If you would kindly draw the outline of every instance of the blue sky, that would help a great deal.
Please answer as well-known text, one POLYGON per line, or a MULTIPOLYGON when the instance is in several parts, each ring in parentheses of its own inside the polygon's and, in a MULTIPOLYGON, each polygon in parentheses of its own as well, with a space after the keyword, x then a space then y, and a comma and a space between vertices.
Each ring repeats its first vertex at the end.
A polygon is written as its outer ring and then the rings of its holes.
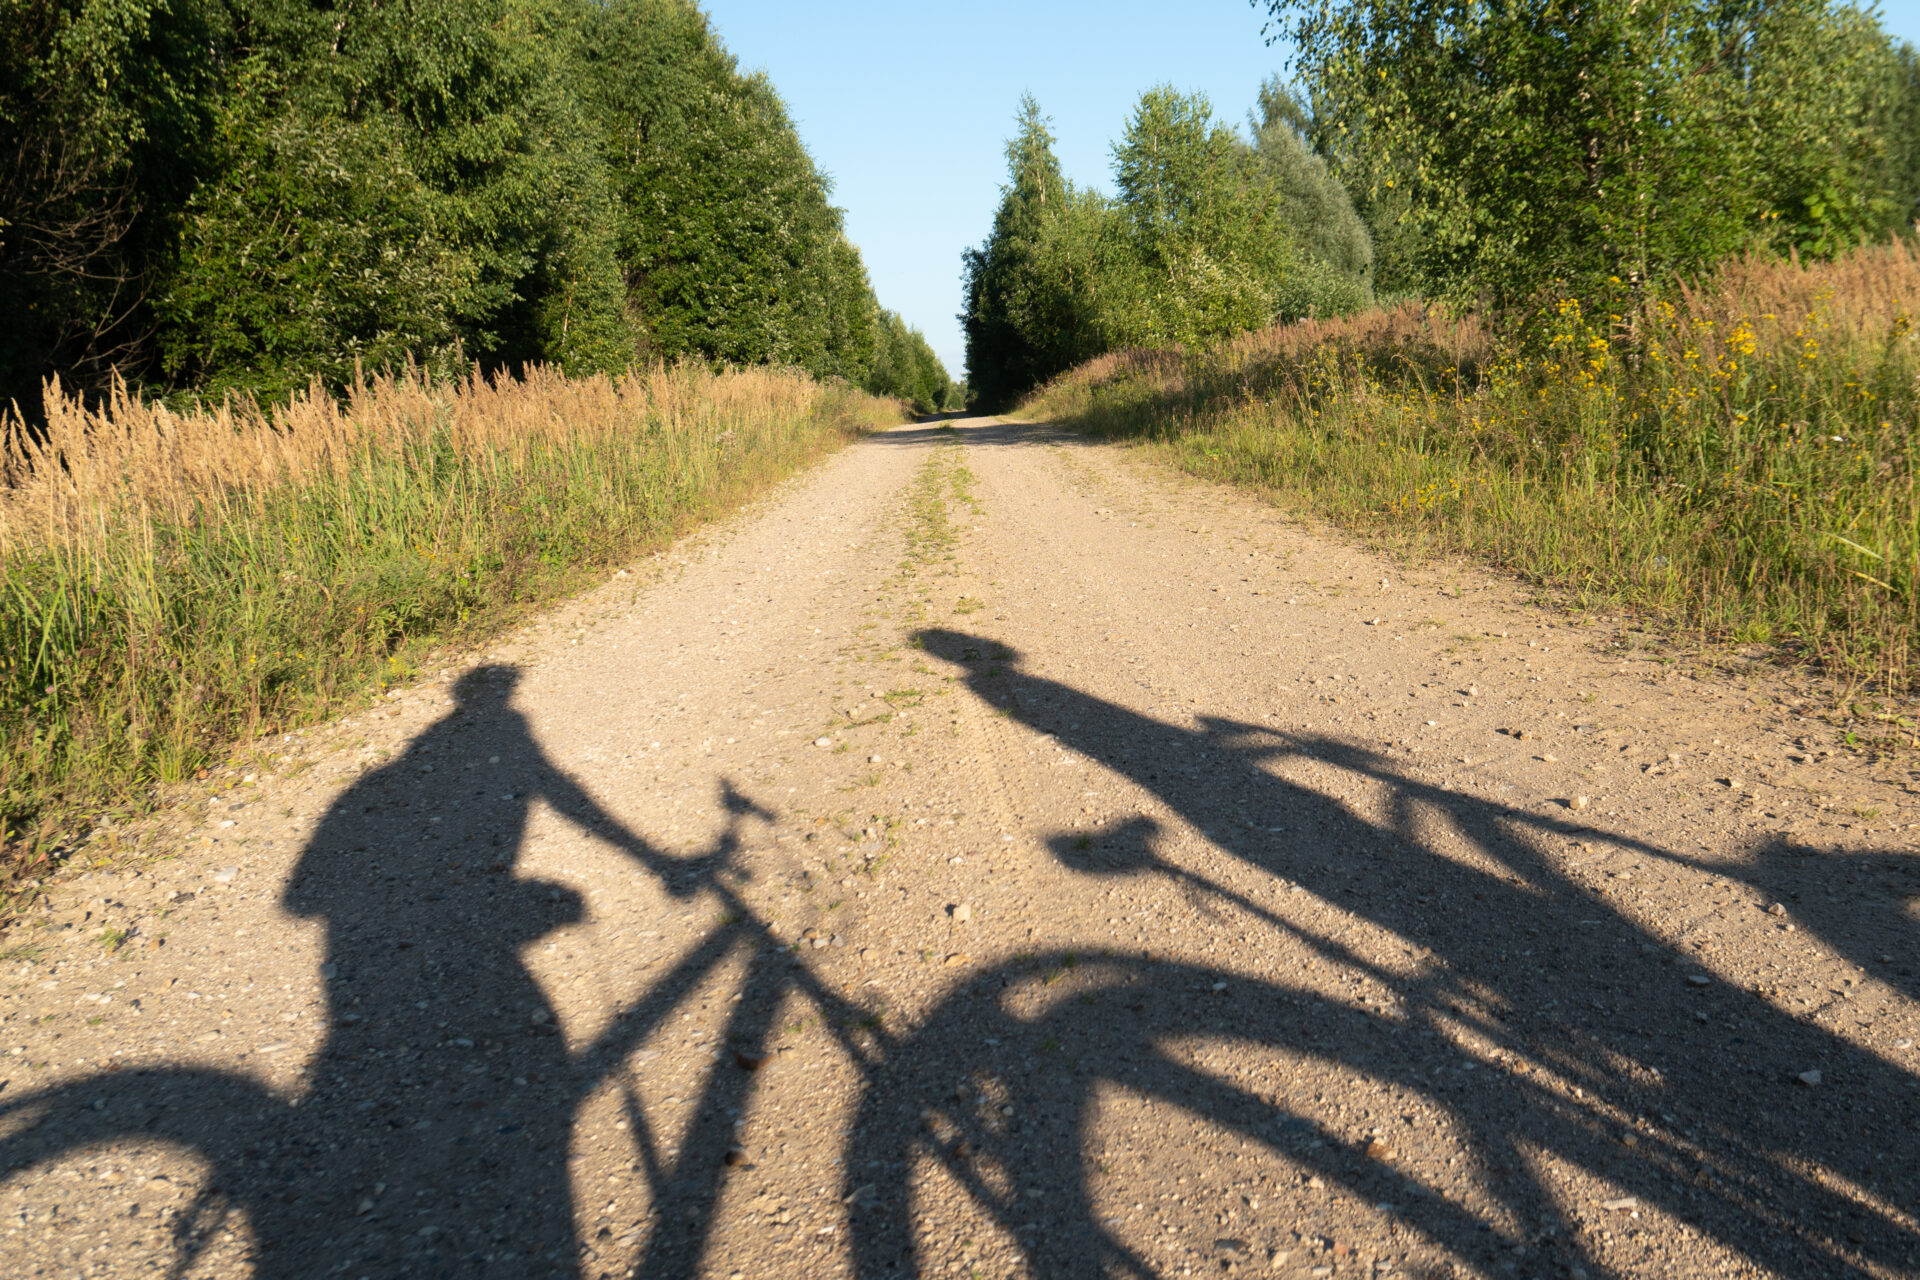
MULTIPOLYGON (((961 251, 985 237, 1006 171, 1002 151, 1021 92, 1032 91, 1052 118, 1063 168, 1077 183, 1107 185, 1111 144, 1141 91, 1160 82, 1208 94, 1220 116, 1243 121, 1263 78, 1284 69, 1285 50, 1262 43, 1263 11, 1242 0, 978 1, 944 5, 844 0, 830 6, 763 0, 703 0, 719 34, 745 70, 765 68, 788 103, 808 148, 836 184, 834 200, 846 210, 849 234, 860 247, 880 300, 923 331, 956 379, 964 371, 959 326, 961 251)), ((1920 0, 1898 0, 1883 9, 1888 29, 1920 45, 1920 0)))

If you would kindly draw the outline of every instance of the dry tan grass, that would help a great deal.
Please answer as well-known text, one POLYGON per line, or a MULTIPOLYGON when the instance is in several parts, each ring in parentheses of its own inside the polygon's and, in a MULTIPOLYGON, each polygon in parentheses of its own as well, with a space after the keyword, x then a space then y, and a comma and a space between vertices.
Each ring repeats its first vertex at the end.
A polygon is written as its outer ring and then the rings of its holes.
POLYGON ((142 400, 117 385, 109 401, 93 408, 52 388, 44 430, 32 433, 14 413, 2 418, 5 445, 0 458, 0 554, 109 538, 126 515, 177 523, 193 519, 213 501, 261 497, 323 477, 341 478, 371 456, 417 445, 439 432, 462 455, 488 454, 508 465, 524 465, 531 451, 558 443, 591 445, 632 430, 698 435, 706 429, 746 431, 807 418, 832 392, 808 378, 777 370, 749 369, 714 374, 692 367, 656 367, 615 378, 571 379, 552 369, 536 369, 522 379, 470 377, 457 385, 437 385, 417 374, 375 378, 355 385, 340 402, 317 385, 288 403, 264 408, 244 399, 185 413, 142 400))
POLYGON ((305 721, 409 673, 412 657, 433 643, 479 639, 514 615, 744 499, 866 428, 900 420, 901 405, 779 370, 712 371, 686 366, 634 371, 621 378, 570 379, 552 370, 443 386, 415 373, 367 380, 338 402, 317 389, 272 408, 241 401, 183 413, 118 392, 97 408, 54 394, 43 433, 8 420, 0 475, 0 843, 39 857, 97 805, 136 800, 149 783, 182 777, 232 742, 305 721))

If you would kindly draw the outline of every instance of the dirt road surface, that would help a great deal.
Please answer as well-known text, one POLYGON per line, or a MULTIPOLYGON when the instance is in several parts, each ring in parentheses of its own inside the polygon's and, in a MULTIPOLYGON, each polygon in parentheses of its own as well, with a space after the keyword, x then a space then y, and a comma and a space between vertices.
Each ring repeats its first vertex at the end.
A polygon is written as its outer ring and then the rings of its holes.
POLYGON ((475 659, 325 729, 265 744, 260 766, 204 785, 166 856, 64 877, 0 962, 0 1270, 9 1276, 518 1277, 1776 1276, 1920 1276, 1920 800, 1907 767, 1850 755, 1769 670, 1697 672, 1611 619, 1559 614, 1477 569, 1393 564, 1246 496, 1197 485, 1049 428, 978 420, 884 432, 475 659))

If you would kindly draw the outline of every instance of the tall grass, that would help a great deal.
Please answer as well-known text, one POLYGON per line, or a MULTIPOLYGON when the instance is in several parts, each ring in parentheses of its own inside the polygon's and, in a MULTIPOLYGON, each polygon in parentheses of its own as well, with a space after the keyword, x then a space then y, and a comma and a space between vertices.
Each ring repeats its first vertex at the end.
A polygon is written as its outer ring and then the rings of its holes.
POLYGON ((898 404, 766 369, 719 374, 683 366, 575 381, 552 371, 445 386, 412 374, 363 382, 341 403, 317 391, 267 410, 246 402, 181 414, 121 394, 96 411, 54 391, 44 432, 7 418, 0 460, 0 836, 20 851, 46 847, 90 807, 134 801, 150 784, 186 777, 225 745, 307 720, 398 677, 429 643, 479 638, 523 607, 577 587, 593 574, 752 494, 867 427, 898 419, 898 404))
POLYGON ((1500 341, 1476 322, 1408 306, 1346 320, 1304 323, 1251 334, 1208 353, 1130 352, 1099 358, 1042 388, 1022 410, 1105 434, 1140 438, 1200 475, 1271 489, 1285 501, 1418 549, 1474 553, 1574 592, 1591 605, 1634 609, 1721 640, 1773 643, 1818 656, 1857 683, 1911 693, 1917 677, 1914 647, 1920 585, 1920 495, 1914 486, 1920 437, 1920 356, 1911 319, 1920 299, 1920 253, 1899 244, 1859 250, 1832 263, 1748 260, 1728 264, 1712 279, 1628 314, 1592 314, 1570 300, 1526 341, 1500 341))

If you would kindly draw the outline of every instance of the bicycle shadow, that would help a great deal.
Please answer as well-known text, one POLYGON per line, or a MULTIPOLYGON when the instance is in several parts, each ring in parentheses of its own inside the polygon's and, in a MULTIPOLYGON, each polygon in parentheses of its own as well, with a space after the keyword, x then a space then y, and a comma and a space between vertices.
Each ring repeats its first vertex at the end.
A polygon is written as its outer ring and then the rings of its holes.
POLYGON ((1105 956, 1073 1000, 1033 1003, 1034 966, 1064 966, 1064 954, 980 974, 898 1047, 868 1089, 848 1161, 848 1184, 881 1168, 891 1180, 854 1224, 859 1274, 919 1273, 909 1169, 928 1157, 969 1190, 1042 1275, 1159 1274, 1136 1240, 1098 1216, 1085 1154, 1094 1140, 1095 1098, 1114 1089, 1178 1106, 1225 1131, 1259 1142, 1369 1202, 1392 1206, 1391 1219, 1476 1267, 1505 1267, 1519 1254, 1597 1275, 1641 1268, 1594 1243, 1607 1224, 1598 1206, 1570 1203, 1556 1165, 1581 1171, 1780 1275, 1865 1276, 1911 1267, 1920 1236, 1899 1206, 1920 1192, 1920 1151, 1887 1139, 1920 1118, 1913 1074, 1719 976, 1689 972, 1694 959, 1558 869, 1543 843, 1582 833, 1654 859, 1672 854, 1411 778, 1384 757, 1340 741, 1212 718, 1191 729, 1160 722, 1018 669, 1018 657, 982 637, 931 630, 919 637, 929 651, 968 668, 967 684, 986 701, 1145 788, 1237 863, 1334 910, 1302 915, 1237 877, 1159 855, 1157 823, 1137 818, 1088 841, 1056 839, 1055 855, 1086 876, 1163 877, 1387 989, 1386 1006, 1360 1011, 1310 985, 1188 964, 1105 956), (1440 1110, 1475 1167, 1475 1188, 1378 1159, 1324 1106, 1281 1085, 1270 1102, 1182 1059, 1178 1046, 1198 1038, 1240 1043, 1272 1059, 1332 1065, 1440 1110), (1377 824, 1271 768, 1302 755, 1387 787, 1389 815, 1377 824), (957 1085, 985 1077, 1014 1099, 1022 1124, 993 1127, 994 1112, 955 1104, 957 1085), (1411 970, 1374 956, 1368 929, 1385 930, 1425 960, 1411 970), (899 1098, 919 1100, 931 1119, 917 1130, 887 1120, 899 1098), (1797 1081, 1810 1068, 1824 1073, 1820 1089, 1797 1081))
MULTIPOLYGON (((530 816, 538 803, 624 854, 634 870, 681 898, 715 887, 735 863, 741 821, 759 810, 729 786, 722 795, 729 825, 709 850, 676 858, 631 833, 545 756, 524 717, 509 704, 518 672, 497 666, 468 673, 455 689, 459 705, 391 762, 360 779, 330 807, 289 878, 282 902, 289 912, 325 922, 325 1037, 295 1096, 283 1096, 242 1074, 182 1067, 120 1072, 9 1100, 0 1109, 0 1177, 11 1177, 80 1151, 131 1138, 195 1154, 211 1168, 197 1196, 172 1224, 173 1275, 185 1272, 230 1214, 242 1214, 251 1230, 255 1276, 578 1275, 593 1253, 581 1240, 568 1172, 569 1139, 583 1099, 615 1078, 658 1222, 706 1212, 727 1172, 727 1137, 714 1120, 751 1088, 744 1073, 712 1072, 709 1099, 675 1157, 649 1125, 629 1053, 715 970, 742 960, 748 977, 727 1034, 750 1052, 765 1041, 779 997, 755 980, 778 944, 749 930, 716 929, 616 1015, 593 1042, 569 1052, 554 1008, 523 958, 539 940, 585 915, 577 892, 513 872, 530 816)), ((640 1274, 673 1274, 701 1249, 702 1230, 655 1237, 640 1274)))
POLYGON ((1746 883, 1765 903, 1778 903, 1795 926, 1808 930, 1863 971, 1902 991, 1908 1000, 1920 1000, 1920 874, 1920 854, 1910 848, 1830 857, 1787 839, 1773 839, 1756 850, 1742 866, 1732 867, 1711 866, 1714 873, 1746 883))
MULTIPOLYGON (((631 1052, 718 971, 741 975, 721 1040, 751 1061, 765 1053, 780 1003, 794 992, 814 1003, 864 1081, 845 1164, 858 1275, 920 1270, 909 1168, 928 1155, 958 1178, 1023 1246, 1037 1275, 1160 1274, 1137 1240, 1108 1221, 1085 1161, 1101 1091, 1117 1086, 1279 1151, 1477 1265, 1494 1266, 1515 1243, 1595 1275, 1607 1273, 1571 1207, 1541 1173, 1541 1152, 1595 1174, 1783 1275, 1856 1275, 1898 1268, 1919 1242, 1905 1218, 1847 1191, 1848 1183, 1897 1203, 1918 1187, 1914 1151, 1876 1138, 1911 1126, 1915 1099, 1907 1073, 1726 983, 1688 986, 1671 947, 1558 873, 1532 842, 1560 834, 1551 820, 1409 780, 1388 761, 1344 744, 1215 719, 1190 730, 1157 722, 1015 669, 1003 680, 976 664, 968 677, 974 691, 1146 787, 1238 863, 1409 941, 1430 958, 1412 975, 1372 959, 1337 930, 1307 928, 1266 898, 1161 855, 1164 830, 1139 818, 1086 843, 1057 839, 1055 855, 1088 877, 1163 876, 1205 902, 1239 911, 1391 989, 1393 1011, 1359 1011, 1307 984, 1161 960, 1089 959, 1062 1000, 1034 1003, 1023 995, 1069 960, 1054 954, 980 973, 909 1034, 849 1031, 863 1016, 791 953, 733 887, 750 800, 723 783, 727 829, 701 854, 677 858, 631 833, 547 758, 510 700, 516 672, 489 668, 462 679, 457 709, 335 801, 287 883, 286 907, 324 922, 327 1035, 294 1097, 235 1073, 163 1067, 86 1080, 0 1104, 0 1178, 131 1137, 200 1154, 211 1171, 172 1229, 173 1274, 183 1273, 233 1212, 251 1223, 255 1275, 577 1275, 606 1268, 572 1198, 567 1145, 584 1099, 614 1083, 651 1200, 644 1246, 628 1274, 678 1277, 700 1269, 733 1164, 733 1126, 760 1077, 719 1063, 697 1087, 690 1126, 670 1142, 646 1113, 631 1052), (712 895, 725 919, 572 1052, 523 957, 544 936, 583 917, 578 895, 513 870, 535 804, 596 835, 672 896, 712 895), (1432 1176, 1371 1157, 1352 1130, 1281 1083, 1271 1096, 1226 1082, 1181 1054, 1193 1040, 1238 1041, 1275 1057, 1340 1067, 1444 1110, 1482 1174, 1475 1199, 1432 1176), (1391 788, 1393 817, 1378 825, 1268 770, 1303 751, 1391 788), (1494 1049, 1540 1065, 1533 1075, 1485 1076, 1494 1049), (1437 849, 1436 822, 1472 847, 1470 860, 1437 849), (1814 1066, 1833 1088, 1810 1092, 1791 1079, 1814 1066), (985 1102, 996 1088, 1015 1101, 1011 1120, 985 1102)), ((1000 647, 955 633, 926 632, 925 644, 956 661, 1000 647)))

